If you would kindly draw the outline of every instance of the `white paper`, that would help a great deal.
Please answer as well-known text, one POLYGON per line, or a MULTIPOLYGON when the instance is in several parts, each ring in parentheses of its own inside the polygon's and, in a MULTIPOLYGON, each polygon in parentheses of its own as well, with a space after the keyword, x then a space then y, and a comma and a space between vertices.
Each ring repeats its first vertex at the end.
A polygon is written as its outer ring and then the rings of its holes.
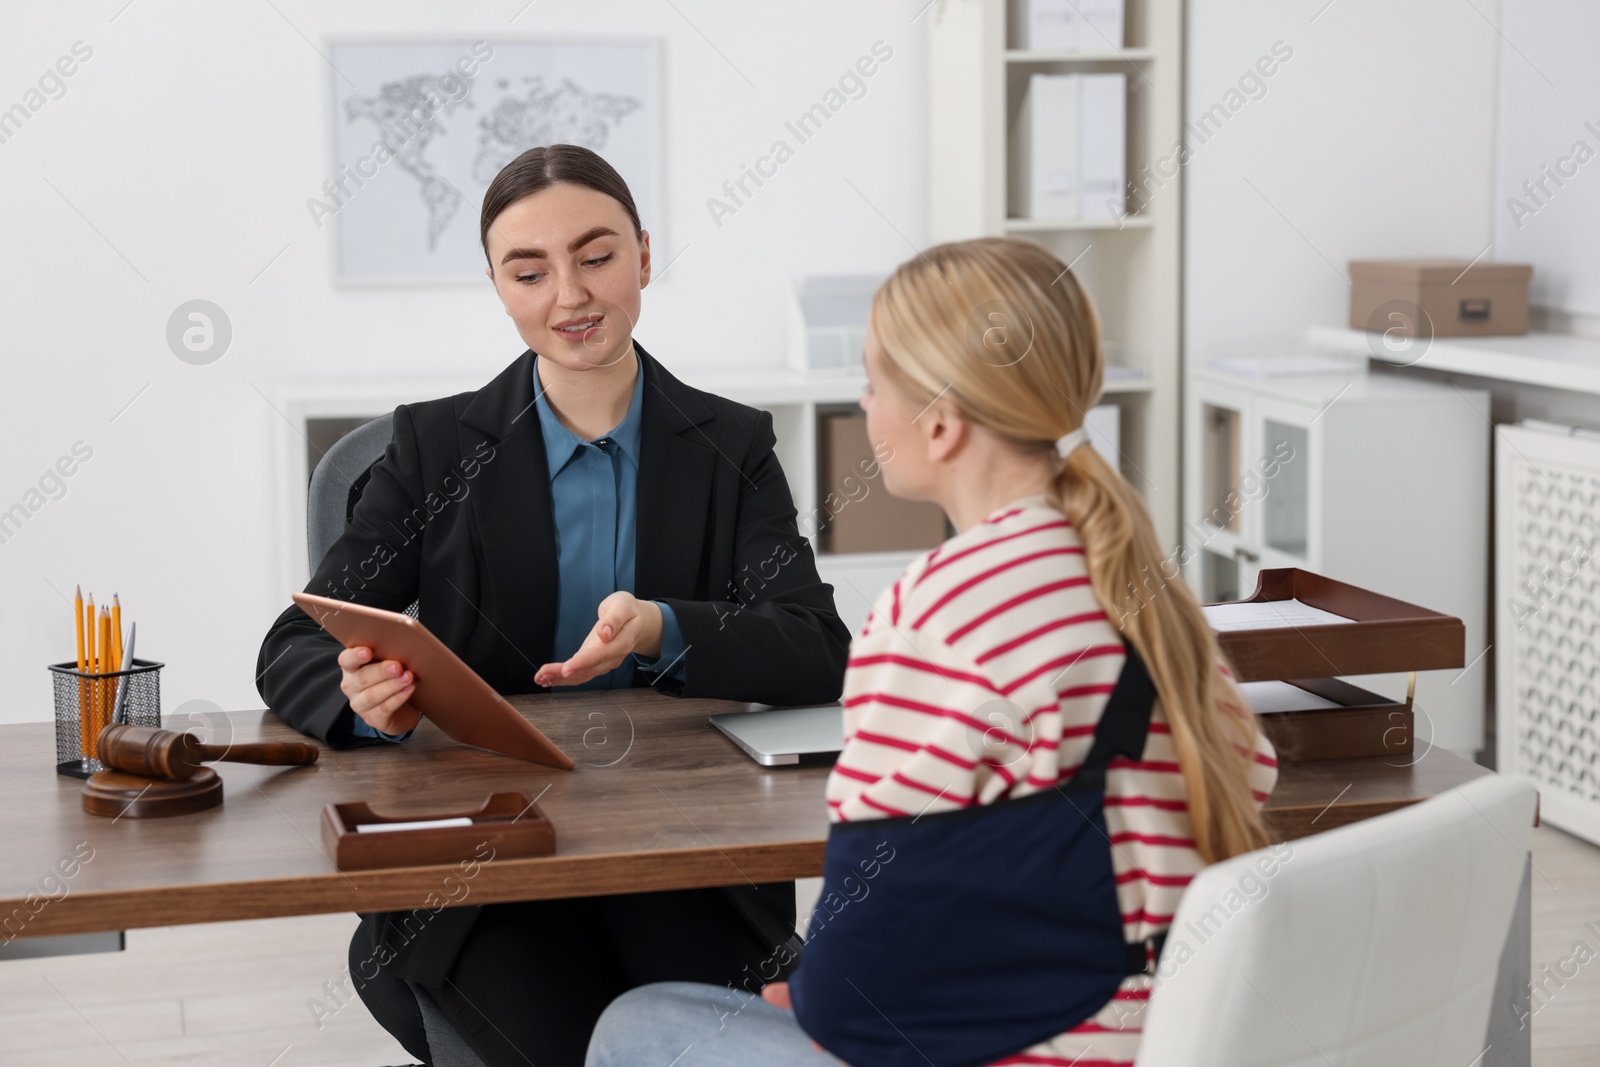
POLYGON ((1258 714, 1328 709, 1337 709, 1342 706, 1331 700, 1283 681, 1258 681, 1238 684, 1239 690, 1253 711, 1258 714))
POLYGON ((441 828, 473 825, 472 819, 465 817, 443 819, 385 823, 361 824, 356 827, 358 832, 382 832, 434 828, 441 828))
POLYGON ((1306 604, 1295 599, 1288 600, 1208 605, 1202 608, 1209 624, 1218 632, 1260 629, 1297 628, 1334 624, 1349 624, 1355 621, 1306 604))

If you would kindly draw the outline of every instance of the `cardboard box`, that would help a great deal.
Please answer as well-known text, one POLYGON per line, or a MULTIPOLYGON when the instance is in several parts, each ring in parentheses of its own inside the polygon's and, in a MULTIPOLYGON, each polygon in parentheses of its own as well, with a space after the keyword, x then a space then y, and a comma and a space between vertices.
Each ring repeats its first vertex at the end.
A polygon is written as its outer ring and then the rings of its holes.
POLYGON ((932 502, 903 500, 890 494, 883 484, 882 472, 866 433, 866 419, 863 413, 838 412, 818 415, 818 471, 817 506, 823 518, 820 540, 822 552, 846 553, 924 550, 940 544, 949 534, 943 510, 932 502))
POLYGON ((1529 327, 1528 287, 1532 272, 1531 265, 1448 259, 1350 261, 1351 284, 1350 328, 1411 337, 1487 336, 1527 334, 1529 327))

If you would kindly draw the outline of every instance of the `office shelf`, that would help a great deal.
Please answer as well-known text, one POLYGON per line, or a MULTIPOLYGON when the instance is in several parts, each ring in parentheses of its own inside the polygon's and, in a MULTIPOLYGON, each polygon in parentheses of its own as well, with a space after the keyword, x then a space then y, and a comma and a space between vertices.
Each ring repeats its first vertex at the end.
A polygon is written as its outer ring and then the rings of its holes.
POLYGON ((1125 48, 1116 50, 1089 50, 1077 51, 1010 49, 1005 50, 1003 59, 1007 64, 1027 65, 1083 65, 1113 62, 1128 63, 1146 63, 1157 59, 1156 51, 1148 48, 1125 48))
POLYGON ((1093 218, 1089 219, 1040 219, 1007 217, 1004 222, 1004 231, 1009 234, 1047 233, 1058 231, 1111 231, 1130 230, 1147 231, 1153 229, 1155 224, 1153 220, 1143 215, 1130 215, 1118 220, 1093 218))
POLYGON ((1008 234, 1041 243, 1069 265, 1093 299, 1113 354, 1141 375, 1134 383, 1107 377, 1105 399, 1121 406, 1123 474, 1144 495, 1163 545, 1177 544, 1179 504, 1180 340, 1180 235, 1183 174, 1161 178, 1152 191, 1139 185, 1143 168, 1166 155, 1183 139, 1182 116, 1184 6, 1181 0, 1126 0, 1125 48, 1077 52, 1018 49, 1022 35, 1007 23, 1012 5, 995 1, 944 5, 929 18, 929 113, 930 235, 935 242, 1008 234), (1009 137, 1029 76, 1043 69, 1122 71, 1128 73, 1126 174, 1145 202, 1125 219, 1016 219, 1007 208, 1009 137))
MULTIPOLYGON (((1519 336, 1433 339, 1410 366, 1556 389, 1600 395, 1600 339, 1567 334, 1537 332, 1519 336)), ((1380 368, 1385 363, 1373 353, 1382 348, 1372 332, 1334 327, 1312 327, 1306 335, 1315 346, 1372 357, 1380 368)))

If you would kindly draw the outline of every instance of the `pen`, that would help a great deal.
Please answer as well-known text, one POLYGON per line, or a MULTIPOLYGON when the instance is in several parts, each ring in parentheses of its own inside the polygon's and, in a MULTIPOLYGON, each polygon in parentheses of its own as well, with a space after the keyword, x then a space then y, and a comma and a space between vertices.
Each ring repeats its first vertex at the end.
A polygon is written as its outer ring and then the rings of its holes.
MULTIPOLYGON (((120 724, 126 722, 126 703, 130 677, 124 673, 119 677, 112 719, 112 724, 120 724)), ((136 638, 136 622, 130 624, 128 638, 120 664, 120 671, 127 672, 133 665, 133 661, 136 638)))

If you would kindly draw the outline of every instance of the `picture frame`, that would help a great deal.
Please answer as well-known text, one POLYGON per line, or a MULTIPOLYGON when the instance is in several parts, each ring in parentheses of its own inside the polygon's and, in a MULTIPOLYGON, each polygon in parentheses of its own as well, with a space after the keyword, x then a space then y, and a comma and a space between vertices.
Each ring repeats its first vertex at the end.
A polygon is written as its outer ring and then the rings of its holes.
POLYGON ((603 154, 629 184, 643 225, 660 248, 664 214, 661 41, 653 37, 459 35, 433 37, 364 35, 326 39, 329 158, 323 183, 305 203, 318 230, 332 230, 330 275, 338 288, 479 284, 483 278, 483 256, 478 237, 478 217, 484 192, 499 169, 527 148, 553 143, 580 143, 603 154))

